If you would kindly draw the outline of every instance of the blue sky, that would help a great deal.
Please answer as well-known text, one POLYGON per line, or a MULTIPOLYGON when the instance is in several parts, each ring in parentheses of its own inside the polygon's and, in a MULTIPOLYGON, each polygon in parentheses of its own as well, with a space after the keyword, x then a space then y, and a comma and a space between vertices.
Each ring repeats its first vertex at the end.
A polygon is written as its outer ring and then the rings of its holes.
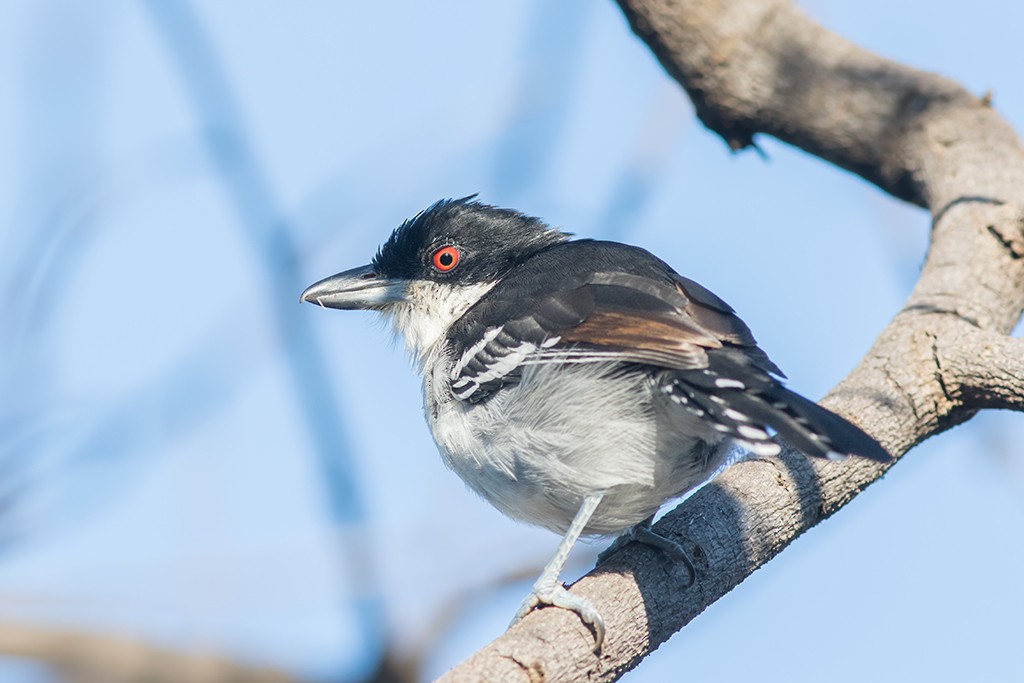
MULTIPOLYGON (((0 622, 30 622, 124 634, 175 647, 204 649, 318 678, 353 678, 370 666, 385 633, 405 653, 431 644, 424 675, 438 674, 502 632, 531 581, 505 579, 538 571, 558 543, 550 532, 515 525, 475 498, 441 464, 421 417, 419 383, 402 351, 372 318, 297 305, 298 292, 315 279, 366 262, 394 226, 438 198, 479 192, 484 201, 518 208, 582 236, 618 239, 646 247, 732 303, 800 392, 818 399, 855 364, 909 293, 927 245, 927 216, 855 178, 771 140, 760 141, 770 158, 732 153, 696 121, 690 105, 609 2, 293 3, 81 3, 49 0, 0 4, 0 264, 0 501, 0 622)), ((629 676, 636 682, 695 678, 785 680, 998 680, 1020 677, 1018 569, 1024 561, 1024 456, 1018 415, 985 415, 914 450, 876 485, 721 600, 629 676)), ((1024 88, 1017 65, 1024 8, 997 2, 832 2, 803 3, 813 16, 865 48, 960 80, 971 92, 993 91, 995 107, 1024 131, 1024 88)), ((569 563, 577 575, 590 567, 600 545, 582 545, 569 563)), ((46 681, 17 662, 0 660, 0 674, 46 681)))

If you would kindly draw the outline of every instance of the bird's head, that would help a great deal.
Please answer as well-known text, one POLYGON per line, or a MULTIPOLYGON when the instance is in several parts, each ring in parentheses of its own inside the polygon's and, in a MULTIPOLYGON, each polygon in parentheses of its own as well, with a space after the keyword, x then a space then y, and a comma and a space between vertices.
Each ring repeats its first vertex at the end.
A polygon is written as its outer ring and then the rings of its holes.
POLYGON ((472 197, 440 201, 405 222, 394 231, 369 264, 328 277, 312 285, 302 293, 301 300, 331 308, 376 310, 390 315, 397 331, 415 357, 422 360, 450 326, 505 275, 536 252, 568 239, 569 235, 551 228, 540 220, 515 211, 482 204, 472 197))

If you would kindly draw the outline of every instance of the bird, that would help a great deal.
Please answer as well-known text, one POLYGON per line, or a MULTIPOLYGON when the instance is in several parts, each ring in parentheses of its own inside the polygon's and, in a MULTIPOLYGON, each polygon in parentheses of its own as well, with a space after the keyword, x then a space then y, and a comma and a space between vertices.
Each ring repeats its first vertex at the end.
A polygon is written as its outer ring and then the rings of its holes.
POLYGON ((764 457, 781 453, 780 439, 808 456, 838 460, 851 455, 886 463, 891 458, 882 446, 857 426, 783 386, 783 373, 757 344, 749 328, 724 300, 644 249, 612 241, 576 238, 520 211, 484 204, 474 196, 438 201, 396 228, 369 263, 314 282, 299 300, 334 309, 377 311, 389 319, 422 376, 425 417, 442 459, 468 487, 508 517, 562 534, 562 541, 516 613, 513 625, 538 606, 554 606, 574 611, 593 634, 597 653, 606 635, 602 617, 590 602, 568 591, 558 580, 566 559, 579 537, 619 536, 619 543, 636 541, 658 547, 687 566, 689 585, 697 576, 681 545, 651 529, 654 516, 664 504, 702 486, 740 453, 764 457))

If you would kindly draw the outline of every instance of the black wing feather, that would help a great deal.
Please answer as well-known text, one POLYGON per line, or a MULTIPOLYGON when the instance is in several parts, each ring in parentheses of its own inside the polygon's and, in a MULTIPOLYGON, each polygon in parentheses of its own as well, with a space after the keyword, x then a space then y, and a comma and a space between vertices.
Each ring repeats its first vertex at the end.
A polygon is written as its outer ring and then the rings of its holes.
POLYGON ((615 361, 649 366, 665 394, 708 419, 719 431, 760 452, 774 452, 767 429, 772 428, 801 451, 817 456, 853 453, 879 460, 890 459, 882 448, 854 425, 783 387, 777 378, 784 374, 757 345, 751 331, 730 306, 700 284, 676 274, 670 267, 644 250, 615 243, 580 240, 548 247, 512 272, 457 322, 449 333, 448 342, 456 361, 451 378, 455 397, 475 403, 487 400, 503 387, 520 380, 523 369, 533 363, 615 361))

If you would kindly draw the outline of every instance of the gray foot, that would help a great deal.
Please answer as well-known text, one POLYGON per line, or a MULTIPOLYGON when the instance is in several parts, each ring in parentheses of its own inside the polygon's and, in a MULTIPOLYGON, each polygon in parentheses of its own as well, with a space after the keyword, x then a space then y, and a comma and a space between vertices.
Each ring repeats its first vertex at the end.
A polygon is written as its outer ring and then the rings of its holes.
POLYGON ((680 544, 667 537, 653 531, 651 527, 652 520, 648 519, 635 525, 621 535, 606 549, 598 557, 598 564, 603 562, 626 545, 633 542, 641 543, 658 549, 674 562, 685 567, 688 574, 688 578, 685 584, 686 589, 692 586, 696 578, 696 572, 692 562, 680 544))
POLYGON ((569 610, 577 614, 583 623, 592 631, 595 640, 594 647, 594 653, 600 653, 605 634, 605 628, 603 620, 598 612, 590 602, 579 596, 571 593, 560 584, 556 583, 543 583, 539 582, 533 586, 530 594, 523 602, 517 611, 510 625, 514 625, 536 608, 542 606, 553 606, 569 610))

